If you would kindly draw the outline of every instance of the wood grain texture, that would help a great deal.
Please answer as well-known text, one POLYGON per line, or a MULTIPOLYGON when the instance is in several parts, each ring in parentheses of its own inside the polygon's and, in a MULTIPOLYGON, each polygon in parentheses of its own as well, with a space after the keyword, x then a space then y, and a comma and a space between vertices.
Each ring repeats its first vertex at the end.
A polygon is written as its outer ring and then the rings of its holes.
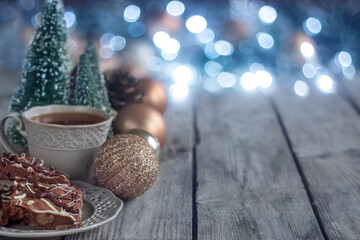
POLYGON ((286 91, 280 91, 274 96, 276 105, 288 134, 293 148, 301 165, 315 202, 314 203, 317 209, 328 239, 360 239, 360 118, 353 108, 343 99, 337 95, 320 93, 314 90, 306 99, 301 99, 286 91))
POLYGON ((147 192, 143 195, 130 201, 126 201, 123 209, 117 219, 97 229, 80 234, 67 237, 66 240, 75 239, 94 239, 98 240, 119 239, 134 239, 138 240, 143 239, 191 239, 192 231, 192 151, 194 142, 193 127, 193 112, 191 104, 186 103, 182 105, 174 104, 170 104, 165 115, 168 129, 167 141, 159 162, 159 173, 154 186, 147 192))
POLYGON ((201 143, 196 147, 197 176, 198 186, 196 195, 198 218, 198 239, 323 239, 322 235, 313 212, 301 180, 272 107, 267 98, 259 94, 242 96, 228 94, 223 96, 216 97, 207 95, 202 96, 198 104, 197 117, 197 125, 201 143))

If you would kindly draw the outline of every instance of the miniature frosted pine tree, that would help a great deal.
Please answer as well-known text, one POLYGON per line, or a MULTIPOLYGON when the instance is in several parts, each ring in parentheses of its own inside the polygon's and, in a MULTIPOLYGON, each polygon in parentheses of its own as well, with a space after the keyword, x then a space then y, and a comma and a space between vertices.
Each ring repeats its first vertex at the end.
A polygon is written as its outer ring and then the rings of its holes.
POLYGON ((91 69, 90 62, 88 57, 85 53, 80 56, 80 61, 77 70, 76 80, 75 84, 74 95, 74 105, 82 105, 89 106, 95 108, 102 109, 102 103, 98 93, 98 90, 93 73, 91 69))
MULTIPOLYGON (((23 112, 31 107, 50 104, 67 104, 67 90, 69 82, 68 72, 67 68, 68 64, 66 46, 66 30, 64 18, 63 4, 61 0, 47 0, 43 10, 41 23, 34 36, 30 44, 25 60, 22 73, 22 79, 20 87, 15 91, 10 104, 9 110, 13 112, 23 112)), ((9 123, 7 134, 12 143, 26 145, 25 139, 19 134, 15 128, 16 123, 13 122, 9 123)))
POLYGON ((87 46, 85 50, 85 54, 88 56, 90 62, 90 66, 95 80, 95 83, 97 86, 99 98, 102 103, 102 107, 100 108, 108 112, 110 111, 111 107, 109 100, 108 94, 105 81, 104 74, 100 71, 99 66, 99 62, 98 57, 96 51, 96 47, 94 43, 90 42, 87 46))

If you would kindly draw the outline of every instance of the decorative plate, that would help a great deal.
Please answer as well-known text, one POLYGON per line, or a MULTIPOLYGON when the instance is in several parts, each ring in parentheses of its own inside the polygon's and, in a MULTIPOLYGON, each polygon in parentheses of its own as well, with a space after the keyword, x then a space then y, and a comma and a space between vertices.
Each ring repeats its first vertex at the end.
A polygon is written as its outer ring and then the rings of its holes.
POLYGON ((111 191, 101 187, 91 185, 82 181, 71 181, 72 185, 83 190, 83 213, 82 220, 83 226, 79 228, 74 228, 63 230, 41 230, 33 227, 17 224, 6 227, 0 227, 0 236, 15 237, 22 237, 31 238, 63 236, 66 235, 74 234, 90 230, 98 227, 116 218, 123 206, 123 202, 112 193, 111 191))

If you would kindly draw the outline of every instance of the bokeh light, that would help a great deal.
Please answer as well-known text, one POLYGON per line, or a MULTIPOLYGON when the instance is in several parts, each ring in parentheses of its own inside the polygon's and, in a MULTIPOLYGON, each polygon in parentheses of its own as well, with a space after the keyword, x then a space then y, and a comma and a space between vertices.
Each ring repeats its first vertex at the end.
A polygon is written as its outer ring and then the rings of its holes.
POLYGON ((180 48, 180 42, 173 38, 168 38, 170 39, 167 39, 164 43, 161 48, 164 52, 170 54, 174 54, 178 52, 180 48))
POLYGON ((114 52, 111 48, 107 48, 101 47, 100 50, 99 54, 101 58, 106 59, 110 58, 110 56, 111 58, 114 52))
POLYGON ((20 0, 19 3, 19 4, 23 9, 27 11, 32 10, 35 6, 35 0, 20 0))
POLYGON ((322 29, 322 25, 319 19, 313 17, 309 17, 303 24, 304 31, 309 35, 313 36, 314 35, 319 34, 322 29))
POLYGON ((338 53, 338 60, 342 67, 349 67, 352 63, 352 59, 351 55, 348 52, 344 51, 340 51, 342 52, 338 53))
POLYGON ((270 24, 274 22, 276 20, 277 16, 277 12, 276 12, 275 8, 274 8, 270 6, 266 5, 262 7, 261 7, 258 13, 258 15, 261 21, 266 24, 270 24))
POLYGON ((126 39, 124 37, 120 36, 117 36, 113 37, 110 41, 110 48, 115 51, 119 51, 123 49, 126 45, 126 39))
POLYGON ((175 16, 179 16, 183 14, 185 10, 185 6, 182 2, 178 1, 172 1, 167 4, 166 10, 170 15, 175 16))
POLYGON ((210 76, 215 77, 222 71, 223 67, 221 64, 215 61, 210 61, 206 62, 206 63, 204 67, 205 72, 210 76))
POLYGON ((261 70, 259 71, 257 71, 254 76, 255 76, 255 78, 257 85, 258 86, 262 88, 268 88, 272 85, 273 81, 273 77, 272 76, 269 72, 261 70))
POLYGON ((110 33, 107 33, 103 34, 100 38, 100 44, 102 48, 110 48, 110 43, 111 39, 115 36, 114 35, 110 33))
POLYGON ((309 95, 309 87, 307 83, 303 81, 299 80, 297 80, 294 85, 294 91, 298 96, 305 97, 309 95))
POLYGON ((219 55, 215 50, 215 43, 212 42, 207 44, 206 45, 204 49, 204 53, 208 58, 213 60, 214 59, 218 58, 219 56, 219 55))
POLYGON ((175 84, 171 85, 169 90, 171 98, 175 101, 182 101, 186 99, 188 95, 189 91, 189 89, 187 85, 182 83, 173 83, 175 84))
POLYGON ((158 31, 160 32, 156 32, 153 37, 153 41, 154 43, 158 48, 162 48, 168 40, 170 38, 169 34, 163 31, 158 31))
POLYGON ((229 72, 221 72, 217 77, 217 81, 220 87, 221 86, 223 88, 230 88, 236 85, 237 81, 237 79, 235 75, 229 72))
POLYGON ((351 65, 347 67, 343 67, 342 70, 344 77, 349 80, 353 79, 355 77, 356 71, 355 66, 351 64, 351 65))
POLYGON ((197 15, 190 17, 186 22, 186 27, 190 32, 195 33, 199 33, 206 29, 207 25, 207 22, 205 18, 199 15, 197 15))
POLYGON ((333 89, 334 84, 333 80, 330 76, 326 75, 321 75, 317 78, 316 83, 316 84, 321 91, 326 92, 331 92, 333 89))
POLYGON ((316 73, 316 69, 315 66, 309 63, 305 63, 302 68, 302 71, 305 77, 309 78, 313 78, 314 77, 316 73))
POLYGON ((161 56, 164 57, 162 58, 168 61, 171 61, 177 58, 178 54, 178 52, 172 53, 168 53, 162 50, 161 52, 161 56))
POLYGON ((230 42, 224 40, 220 40, 216 42, 214 47, 216 52, 220 55, 227 56, 231 55, 234 51, 234 47, 233 46, 230 42))
POLYGON ((134 22, 138 20, 140 16, 141 11, 139 7, 135 5, 130 5, 126 7, 124 11, 124 20, 128 22, 134 22))
POLYGON ((206 28, 206 29, 199 33, 197 35, 198 40, 202 43, 208 43, 213 41, 215 37, 214 31, 208 28, 206 28))
POLYGON ((257 34, 257 40, 260 46, 261 47, 265 49, 270 49, 272 48, 274 44, 274 40, 272 36, 270 34, 261 32, 257 34))
POLYGON ((310 58, 314 56, 315 52, 314 48, 312 44, 308 42, 305 42, 301 43, 300 47, 300 51, 302 55, 306 58, 310 58))
POLYGON ((64 19, 66 24, 66 28, 69 29, 75 26, 76 20, 76 14, 75 16, 74 12, 70 11, 66 11, 64 14, 64 19))
POLYGON ((247 91, 252 91, 256 89, 257 87, 257 82, 255 76, 255 74, 250 72, 246 72, 241 76, 240 83, 243 88, 247 91))
POLYGON ((173 80, 178 83, 181 83, 189 85, 189 84, 193 84, 196 80, 196 73, 194 69, 190 66, 185 65, 181 65, 177 67, 176 67, 173 72, 172 75, 173 80))

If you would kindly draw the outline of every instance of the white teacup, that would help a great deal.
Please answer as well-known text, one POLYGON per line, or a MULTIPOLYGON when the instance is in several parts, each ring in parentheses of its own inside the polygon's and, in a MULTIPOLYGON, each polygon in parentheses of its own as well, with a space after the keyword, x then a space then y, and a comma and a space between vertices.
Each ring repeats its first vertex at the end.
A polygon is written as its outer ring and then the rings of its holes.
POLYGON ((1 120, 0 131, 1 140, 6 150, 10 152, 18 153, 11 145, 5 135, 5 123, 8 118, 15 118, 20 124, 16 127, 19 131, 27 140, 29 153, 31 156, 43 159, 47 166, 53 166, 69 174, 72 179, 87 179, 91 176, 93 159, 96 150, 106 141, 108 132, 110 128, 112 120, 112 116, 102 110, 92 108, 84 106, 48 105, 46 106, 34 107, 20 114, 14 112, 6 114, 1 120), (45 114, 62 113, 70 113, 68 112, 81 113, 86 113, 95 115, 101 117, 102 121, 97 123, 84 125, 65 125, 45 123, 33 119, 45 114))

